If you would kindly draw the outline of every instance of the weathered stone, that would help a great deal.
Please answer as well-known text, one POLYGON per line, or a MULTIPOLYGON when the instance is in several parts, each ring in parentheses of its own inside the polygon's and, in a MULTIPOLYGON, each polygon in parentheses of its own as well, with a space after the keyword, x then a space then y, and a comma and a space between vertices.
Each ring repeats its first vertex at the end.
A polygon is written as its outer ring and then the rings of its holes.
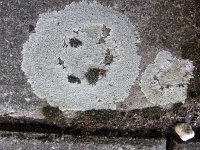
POLYGON ((100 149, 105 150, 116 150, 123 149, 130 150, 134 149, 139 150, 165 150, 166 148, 166 140, 164 139, 144 139, 122 138, 118 138, 96 137, 82 137, 64 136, 64 135, 59 137, 55 135, 33 134, 29 134, 13 133, 3 132, 0 136, 0 144, 2 149, 11 150, 16 149, 25 150, 29 149, 30 150, 55 150, 65 150, 67 149, 72 150, 85 149, 96 150, 100 149))

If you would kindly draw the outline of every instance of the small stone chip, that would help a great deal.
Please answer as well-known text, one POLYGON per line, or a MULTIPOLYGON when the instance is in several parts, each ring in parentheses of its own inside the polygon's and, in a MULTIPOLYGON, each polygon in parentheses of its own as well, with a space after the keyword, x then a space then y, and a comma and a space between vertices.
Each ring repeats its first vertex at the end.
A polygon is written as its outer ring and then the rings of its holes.
POLYGON ((176 132, 183 141, 186 141, 194 137, 195 136, 195 132, 193 131, 191 126, 189 124, 185 123, 180 123, 175 126, 175 130, 176 132))

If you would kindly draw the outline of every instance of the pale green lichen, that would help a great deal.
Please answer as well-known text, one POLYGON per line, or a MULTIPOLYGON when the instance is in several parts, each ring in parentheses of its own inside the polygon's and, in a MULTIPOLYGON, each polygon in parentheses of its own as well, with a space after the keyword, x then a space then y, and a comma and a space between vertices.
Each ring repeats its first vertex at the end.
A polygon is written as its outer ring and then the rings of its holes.
POLYGON ((142 75, 140 86, 142 91, 150 102, 157 105, 165 105, 167 104, 180 102, 184 103, 187 96, 187 85, 189 82, 190 78, 193 78, 192 74, 194 67, 191 61, 182 59, 178 59, 174 57, 173 58, 171 53, 167 51, 162 51, 157 54, 154 65, 152 64, 148 65, 145 71, 142 75))
POLYGON ((39 97, 46 100, 52 106, 58 106, 62 111, 69 110, 107 109, 116 109, 116 103, 122 101, 128 97, 132 86, 139 74, 139 69, 140 57, 137 53, 138 48, 136 45, 139 41, 139 35, 135 28, 130 22, 126 16, 108 7, 105 7, 96 3, 89 3, 84 1, 79 3, 72 3, 65 8, 64 10, 45 13, 40 15, 35 29, 35 33, 31 34, 28 41, 23 46, 22 55, 23 53, 22 69, 27 77, 29 82, 31 85, 35 94, 39 97), (106 74, 102 72, 91 81, 87 73, 90 68, 101 68, 106 74), (107 56, 107 49, 109 49, 110 54, 107 56))

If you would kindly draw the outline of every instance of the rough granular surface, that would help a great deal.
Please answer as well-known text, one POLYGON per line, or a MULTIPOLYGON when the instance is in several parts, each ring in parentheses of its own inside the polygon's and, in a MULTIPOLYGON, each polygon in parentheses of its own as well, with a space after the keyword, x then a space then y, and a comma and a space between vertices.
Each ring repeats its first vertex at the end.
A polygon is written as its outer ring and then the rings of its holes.
POLYGON ((140 86, 142 91, 150 102, 157 105, 164 105, 177 102, 182 102, 184 103, 187 96, 187 85, 189 81, 193 76, 192 74, 194 67, 191 61, 182 59, 177 59, 176 57, 172 57, 171 53, 167 51, 162 51, 157 54, 157 55, 153 64, 148 65, 148 66, 145 71, 142 75, 140 86))
POLYGON ((139 36, 135 28, 125 15, 96 3, 81 2, 79 3, 73 3, 67 6, 64 10, 45 13, 40 15, 35 29, 35 33, 31 34, 28 41, 24 43, 22 54, 23 54, 22 69, 27 77, 28 81, 31 85, 35 94, 39 97, 46 100, 53 106, 57 106, 62 110, 77 110, 100 109, 116 109, 116 102, 122 101, 129 96, 129 93, 131 88, 139 74, 139 69, 140 57, 137 53, 138 48, 136 45, 139 41, 139 36))

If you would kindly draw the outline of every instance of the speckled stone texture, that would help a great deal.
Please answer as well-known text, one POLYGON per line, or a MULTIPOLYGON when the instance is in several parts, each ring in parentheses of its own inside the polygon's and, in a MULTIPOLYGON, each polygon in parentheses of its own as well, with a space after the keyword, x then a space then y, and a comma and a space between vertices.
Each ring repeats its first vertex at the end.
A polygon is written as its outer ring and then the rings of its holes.
POLYGON ((25 150, 29 149, 30 150, 80 150, 84 149, 95 150, 117 150, 122 149, 131 150, 135 149, 136 150, 165 150, 166 148, 166 140, 164 139, 144 139, 122 138, 117 138, 95 137, 89 137, 85 138, 68 136, 57 137, 54 135, 32 134, 12 134, 12 136, 8 133, 1 133, 0 141, 1 149, 11 150, 16 149, 25 150))
MULTIPOLYGON (((64 7, 73 1, 53 0, 48 1, 44 0, 39 1, 37 0, 1 0, 0 3, 0 101, 0 114, 7 114, 15 116, 22 116, 39 118, 43 118, 40 110, 43 106, 48 105, 46 101, 39 98, 34 94, 30 85, 27 81, 26 77, 21 69, 22 57, 21 53, 23 44, 28 39, 30 32, 34 32, 34 27, 36 24, 39 14, 49 11, 65 9, 64 7)), ((144 71, 148 64, 152 64, 158 51, 166 50, 171 52, 175 57, 180 57, 180 53, 181 43, 185 42, 189 38, 191 38, 195 35, 194 28, 191 23, 192 21, 191 7, 192 3, 189 1, 176 0, 178 1, 154 0, 99 0, 98 2, 105 6, 109 6, 122 13, 125 14, 136 27, 140 35, 141 43, 138 45, 139 49, 138 53, 141 57, 140 74, 144 71)), ((117 109, 123 109, 127 110, 155 106, 147 100, 139 87, 140 77, 138 77, 135 84, 132 88, 130 95, 124 102, 117 103, 117 109)))

